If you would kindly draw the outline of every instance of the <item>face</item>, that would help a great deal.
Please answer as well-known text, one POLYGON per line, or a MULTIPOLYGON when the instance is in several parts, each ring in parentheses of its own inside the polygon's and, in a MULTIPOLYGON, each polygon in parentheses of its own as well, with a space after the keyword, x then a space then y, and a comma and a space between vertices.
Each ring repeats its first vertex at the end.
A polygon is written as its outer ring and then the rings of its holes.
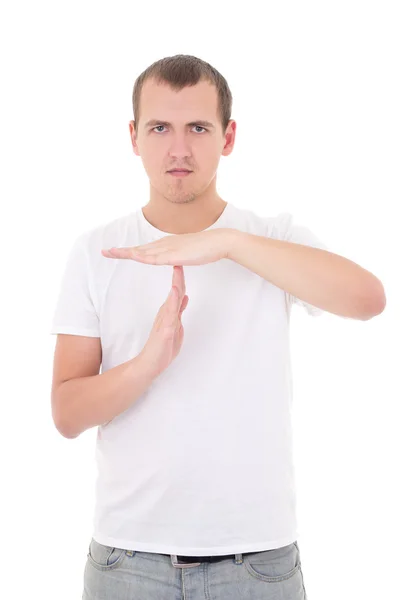
POLYGON ((191 87, 186 87, 179 91, 174 91, 166 84, 159 84, 150 79, 145 82, 142 89, 140 101, 140 118, 137 132, 133 120, 129 124, 134 153, 141 157, 146 172, 150 181, 152 195, 159 195, 173 202, 188 202, 215 189, 217 168, 222 155, 227 156, 233 149, 236 127, 235 121, 231 120, 224 133, 218 113, 218 97, 216 87, 204 80, 191 87), (192 172, 184 177, 173 176, 168 171, 179 168, 188 169, 192 172))

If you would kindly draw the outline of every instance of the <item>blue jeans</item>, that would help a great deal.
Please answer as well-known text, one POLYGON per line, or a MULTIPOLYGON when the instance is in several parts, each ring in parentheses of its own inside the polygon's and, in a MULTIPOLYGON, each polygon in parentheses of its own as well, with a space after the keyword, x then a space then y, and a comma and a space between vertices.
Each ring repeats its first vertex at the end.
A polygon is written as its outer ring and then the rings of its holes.
POLYGON ((196 562, 194 556, 184 563, 182 557, 109 547, 99 543, 92 538, 89 548, 84 574, 84 588, 82 600, 278 600, 307 600, 302 574, 299 548, 297 542, 280 548, 264 551, 232 555, 217 562, 196 562))

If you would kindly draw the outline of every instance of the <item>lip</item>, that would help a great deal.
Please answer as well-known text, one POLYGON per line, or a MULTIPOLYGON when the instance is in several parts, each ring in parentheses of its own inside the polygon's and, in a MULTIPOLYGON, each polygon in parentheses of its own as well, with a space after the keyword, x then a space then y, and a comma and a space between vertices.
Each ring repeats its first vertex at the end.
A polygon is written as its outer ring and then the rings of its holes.
POLYGON ((193 171, 185 170, 170 170, 172 171, 167 171, 167 173, 173 176, 177 177, 181 177, 189 175, 193 171))

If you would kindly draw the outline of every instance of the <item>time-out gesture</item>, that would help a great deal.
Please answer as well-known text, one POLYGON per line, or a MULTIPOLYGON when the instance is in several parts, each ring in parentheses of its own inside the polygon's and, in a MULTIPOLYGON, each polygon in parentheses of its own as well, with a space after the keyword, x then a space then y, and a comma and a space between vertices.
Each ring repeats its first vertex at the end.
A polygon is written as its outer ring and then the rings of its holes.
POLYGON ((131 259, 145 264, 178 266, 201 265, 211 263, 228 257, 228 253, 236 230, 224 228, 185 234, 168 235, 156 241, 139 246, 105 249, 101 251, 106 258, 131 259))

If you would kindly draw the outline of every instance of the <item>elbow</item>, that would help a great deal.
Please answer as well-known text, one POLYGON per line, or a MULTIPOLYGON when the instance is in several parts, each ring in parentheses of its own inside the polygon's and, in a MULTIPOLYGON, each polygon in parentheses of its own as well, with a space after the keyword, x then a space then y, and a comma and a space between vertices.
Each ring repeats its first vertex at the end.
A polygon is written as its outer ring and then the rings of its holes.
POLYGON ((62 436, 67 439, 74 439, 78 437, 80 435, 78 434, 72 434, 68 432, 63 432, 59 430, 62 436))
POLYGON ((79 433, 73 432, 71 426, 70 419, 66 418, 65 402, 60 399, 59 392, 60 386, 56 389, 53 388, 51 395, 51 412, 52 418, 54 425, 57 430, 64 438, 69 439, 73 439, 78 437, 79 433))
POLYGON ((62 436, 67 439, 74 439, 78 437, 80 435, 76 433, 74 434, 65 429, 57 428, 57 429, 62 436))
POLYGON ((359 300, 359 309, 360 319, 365 321, 369 320, 383 312, 386 306, 386 297, 385 292, 383 286, 378 279, 378 283, 374 290, 367 293, 362 296, 359 300))
POLYGON ((63 420, 53 414, 53 420, 55 427, 60 434, 65 438, 68 439, 73 439, 77 437, 78 437, 79 433, 72 432, 70 427, 65 423, 65 420, 63 420))

